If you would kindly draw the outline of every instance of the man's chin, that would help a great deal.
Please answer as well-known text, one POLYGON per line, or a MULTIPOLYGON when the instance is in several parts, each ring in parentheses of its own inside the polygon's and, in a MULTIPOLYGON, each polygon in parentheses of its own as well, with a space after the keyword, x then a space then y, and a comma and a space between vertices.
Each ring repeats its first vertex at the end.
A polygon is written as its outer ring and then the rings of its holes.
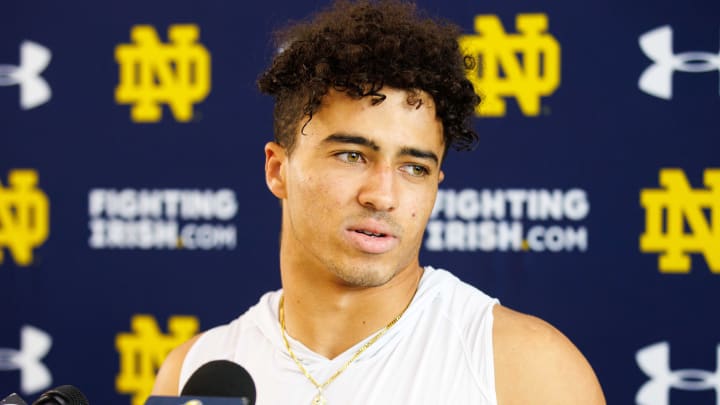
POLYGON ((378 287, 386 284, 395 276, 396 272, 385 268, 381 268, 379 269, 368 266, 358 267, 360 266, 350 266, 339 269, 334 269, 333 272, 341 283, 346 287, 361 288, 367 288, 378 287))

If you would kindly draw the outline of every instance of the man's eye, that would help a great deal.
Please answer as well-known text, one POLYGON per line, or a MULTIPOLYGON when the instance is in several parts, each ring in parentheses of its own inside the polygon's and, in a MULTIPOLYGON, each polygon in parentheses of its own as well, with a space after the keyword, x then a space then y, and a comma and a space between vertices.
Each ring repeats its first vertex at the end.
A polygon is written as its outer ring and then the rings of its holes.
POLYGON ((336 155, 342 160, 351 163, 355 163, 362 162, 363 160, 361 153, 357 152, 343 152, 336 155))
POLYGON ((405 171, 412 176, 417 177, 421 177, 426 175, 429 173, 428 169, 422 166, 418 165, 408 165, 404 167, 405 171))

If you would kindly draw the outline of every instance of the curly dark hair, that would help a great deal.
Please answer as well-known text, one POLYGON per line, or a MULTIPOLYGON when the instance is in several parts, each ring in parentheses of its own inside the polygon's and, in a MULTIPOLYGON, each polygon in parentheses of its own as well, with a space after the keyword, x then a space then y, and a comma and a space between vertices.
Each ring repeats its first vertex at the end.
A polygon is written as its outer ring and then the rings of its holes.
POLYGON ((385 97, 380 90, 384 85, 409 91, 408 103, 419 107, 422 101, 417 95, 418 90, 427 92, 433 99, 438 117, 442 123, 446 151, 451 145, 457 150, 469 150, 475 148, 477 137, 470 124, 470 119, 480 100, 466 76, 466 71, 475 67, 475 59, 461 53, 457 40, 460 30, 456 25, 421 15, 413 4, 395 0, 377 1, 365 0, 354 2, 342 0, 334 2, 331 7, 315 15, 312 21, 295 24, 276 34, 280 51, 267 71, 260 76, 258 84, 261 91, 275 98, 274 121, 275 140, 291 154, 295 141, 295 135, 302 117, 307 117, 303 127, 310 121, 330 88, 344 92, 353 98, 372 97, 374 103, 382 102, 385 97))

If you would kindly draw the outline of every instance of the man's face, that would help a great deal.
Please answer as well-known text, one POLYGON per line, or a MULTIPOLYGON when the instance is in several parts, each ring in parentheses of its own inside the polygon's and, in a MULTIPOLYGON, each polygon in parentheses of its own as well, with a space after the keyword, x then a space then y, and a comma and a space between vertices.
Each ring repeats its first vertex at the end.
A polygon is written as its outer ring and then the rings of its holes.
POLYGON ((420 93, 423 102, 419 107, 407 104, 407 91, 385 87, 380 92, 388 97, 382 102, 373 106, 371 97, 352 99, 342 92, 330 91, 324 98, 321 106, 304 129, 304 134, 296 134, 296 144, 290 156, 278 144, 270 143, 266 148, 266 179, 272 192, 283 201, 282 253, 283 264, 317 272, 318 277, 326 276, 346 285, 363 287, 383 285, 404 269, 418 265, 418 255, 425 227, 432 209, 442 175, 440 164, 444 150, 442 126, 437 118, 432 98, 425 93, 420 93))

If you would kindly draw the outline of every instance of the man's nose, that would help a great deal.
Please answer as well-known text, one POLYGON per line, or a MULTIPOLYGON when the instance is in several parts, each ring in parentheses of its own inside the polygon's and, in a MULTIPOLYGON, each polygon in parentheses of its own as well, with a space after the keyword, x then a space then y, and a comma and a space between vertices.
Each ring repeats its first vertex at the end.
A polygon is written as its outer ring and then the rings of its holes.
POLYGON ((376 165, 372 170, 368 171, 368 176, 359 192, 358 199, 360 204, 368 208, 378 211, 393 211, 397 206, 398 201, 397 196, 397 187, 395 175, 393 168, 389 165, 376 165))

